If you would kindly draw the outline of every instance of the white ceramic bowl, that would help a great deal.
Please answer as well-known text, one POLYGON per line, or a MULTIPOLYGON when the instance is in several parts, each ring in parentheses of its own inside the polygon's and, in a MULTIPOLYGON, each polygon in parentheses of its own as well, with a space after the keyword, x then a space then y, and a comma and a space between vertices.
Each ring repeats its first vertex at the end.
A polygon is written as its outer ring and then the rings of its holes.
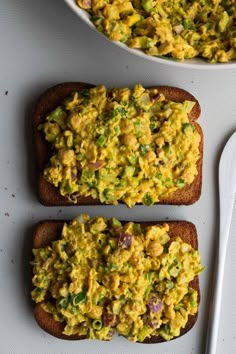
POLYGON ((76 4, 75 0, 64 0, 67 5, 71 8, 73 12, 91 28, 111 42, 117 46, 128 52, 148 60, 158 63, 164 64, 181 68, 197 69, 214 70, 227 69, 231 69, 236 68, 236 63, 235 61, 227 63, 220 63, 212 64, 208 63, 204 60, 199 58, 195 58, 190 60, 179 61, 168 58, 160 58, 152 56, 146 54, 140 50, 130 48, 124 44, 120 42, 111 41, 96 29, 96 28, 90 20, 90 15, 85 11, 79 8, 76 4))

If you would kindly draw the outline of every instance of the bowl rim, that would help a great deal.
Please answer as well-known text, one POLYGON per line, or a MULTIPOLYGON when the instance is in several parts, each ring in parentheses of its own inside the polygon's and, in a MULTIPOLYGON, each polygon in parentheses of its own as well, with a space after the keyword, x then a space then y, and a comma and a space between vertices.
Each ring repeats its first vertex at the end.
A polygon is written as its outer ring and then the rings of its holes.
POLYGON ((83 10, 76 4, 75 0, 63 0, 77 16, 82 20, 93 30, 111 43, 119 47, 129 53, 137 56, 144 59, 157 63, 171 66, 181 68, 191 69, 210 70, 236 69, 236 62, 220 63, 207 63, 204 59, 198 58, 180 61, 174 59, 168 58, 163 58, 151 56, 146 54, 140 50, 136 49, 130 48, 125 44, 118 41, 112 41, 102 33, 98 31, 89 18, 89 14, 84 10, 83 10), (197 60, 197 63, 194 63, 195 60, 197 60))

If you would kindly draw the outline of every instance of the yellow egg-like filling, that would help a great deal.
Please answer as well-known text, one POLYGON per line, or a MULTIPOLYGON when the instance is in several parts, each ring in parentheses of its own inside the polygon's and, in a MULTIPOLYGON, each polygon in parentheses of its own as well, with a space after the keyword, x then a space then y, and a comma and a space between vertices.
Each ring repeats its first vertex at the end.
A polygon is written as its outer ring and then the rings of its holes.
POLYGON ((200 260, 199 252, 183 241, 180 235, 170 239, 168 224, 155 225, 143 227, 137 223, 129 222, 122 225, 116 218, 109 220, 102 217, 91 218, 87 215, 81 215, 68 224, 64 224, 61 237, 45 248, 33 249, 33 286, 32 297, 36 303, 41 303, 44 310, 52 314, 55 320, 62 321, 65 325, 63 333, 67 335, 77 334, 90 339, 110 340, 115 331, 133 341, 143 341, 151 336, 160 336, 166 340, 178 336, 188 321, 189 315, 197 314, 199 301, 197 290, 193 289, 190 283, 203 269, 200 260))
POLYGON ((44 177, 51 183, 60 189, 61 195, 66 196, 76 202, 78 196, 97 198, 103 203, 110 204, 116 204, 120 201, 124 202, 130 207, 138 203, 150 205, 193 182, 198 172, 197 163, 200 157, 199 146, 201 137, 198 131, 189 119, 188 114, 195 104, 192 100, 179 103, 168 100, 155 88, 146 89, 138 84, 133 89, 125 88, 107 89, 104 85, 76 92, 64 100, 61 105, 48 115, 39 127, 45 133, 45 139, 53 146, 53 155, 44 171, 44 177))
POLYGON ((130 47, 139 49, 150 55, 159 57, 161 56, 178 59, 178 60, 189 59, 200 56, 212 63, 219 62, 227 62, 236 59, 236 47, 235 24, 236 17, 235 6, 235 0, 202 0, 198 1, 174 0, 112 0, 106 1, 102 0, 76 0, 79 7, 89 12, 91 20, 100 32, 104 33, 110 40, 123 42, 130 47))

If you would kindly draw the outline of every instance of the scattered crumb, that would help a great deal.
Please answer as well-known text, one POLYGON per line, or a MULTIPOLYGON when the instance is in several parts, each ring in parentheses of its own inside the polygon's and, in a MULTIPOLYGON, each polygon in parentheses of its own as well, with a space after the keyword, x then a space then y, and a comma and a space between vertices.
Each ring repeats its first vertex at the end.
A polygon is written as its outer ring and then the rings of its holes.
POLYGON ((8 212, 4 213, 5 216, 9 217, 10 216, 8 212))
POLYGON ((165 220, 168 220, 169 218, 170 217, 166 217, 165 220))
POLYGON ((57 214, 63 213, 62 212, 62 210, 60 208, 57 212, 57 214))
POLYGON ((8 95, 8 90, 6 90, 5 93, 5 95, 8 95))
POLYGON ((12 259, 11 258, 11 263, 14 264, 14 260, 12 259))
POLYGON ((8 188, 6 187, 4 187, 4 190, 8 190, 8 188))
POLYGON ((15 194, 10 195, 14 198, 15 198, 15 194))

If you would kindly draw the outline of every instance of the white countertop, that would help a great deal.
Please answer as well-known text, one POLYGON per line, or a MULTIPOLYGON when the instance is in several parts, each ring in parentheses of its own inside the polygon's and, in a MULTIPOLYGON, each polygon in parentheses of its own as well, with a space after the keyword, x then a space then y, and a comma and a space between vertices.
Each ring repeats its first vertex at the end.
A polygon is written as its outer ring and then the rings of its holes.
MULTIPOLYGON (((147 350, 149 354, 203 354, 209 309, 213 267, 218 233, 218 204, 217 171, 219 157, 223 146, 227 139, 236 128, 236 69, 217 71, 178 69, 144 60, 127 53, 94 32, 86 25, 80 22, 63 1, 49 0, 36 1, 24 0, 0 1, 0 117, 2 127, 0 131, 0 221, 1 225, 0 246, 0 294, 1 310, 0 333, 0 352, 4 354, 11 353, 53 353, 144 354, 147 350), (150 208, 138 206, 128 210, 124 205, 109 207, 79 207, 47 208, 40 205, 36 198, 33 165, 32 141, 30 127, 31 110, 38 95, 45 89, 54 84, 65 81, 80 81, 111 86, 132 85, 139 82, 147 86, 162 84, 182 87, 189 91, 200 101, 202 113, 199 121, 203 128, 205 141, 203 175, 203 186, 201 200, 189 207, 154 206, 150 208), (30 266, 32 229, 37 221, 48 218, 67 219, 83 212, 108 216, 114 215, 125 220, 148 220, 185 219, 195 223, 198 231, 202 262, 208 269, 199 277, 202 295, 198 322, 191 331, 182 337, 168 343, 149 345, 131 343, 120 337, 108 343, 93 341, 62 341, 44 333, 38 326, 34 320, 30 298, 30 266)), ((236 354, 236 239, 235 235, 236 223, 236 209, 235 209, 228 250, 223 296, 221 319, 218 340, 218 354, 236 354)))

